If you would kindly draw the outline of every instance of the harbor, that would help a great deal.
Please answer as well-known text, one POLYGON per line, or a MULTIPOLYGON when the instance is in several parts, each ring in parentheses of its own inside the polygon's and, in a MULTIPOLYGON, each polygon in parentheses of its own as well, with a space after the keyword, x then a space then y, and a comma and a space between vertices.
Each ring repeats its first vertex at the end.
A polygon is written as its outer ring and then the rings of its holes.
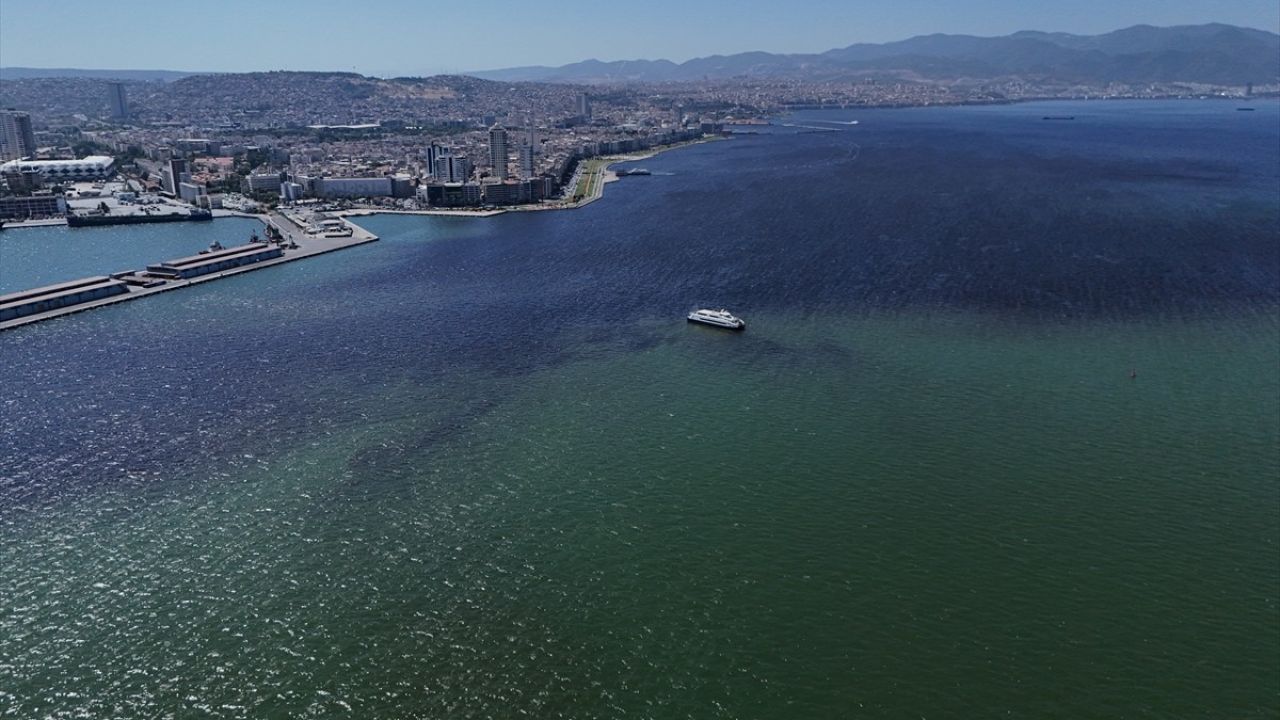
POLYGON ((274 214, 264 220, 268 240, 257 240, 256 232, 247 244, 227 248, 215 247, 197 254, 148 264, 143 268, 87 277, 0 295, 0 331, 11 329, 71 314, 187 287, 242 273, 274 266, 376 241, 377 236, 346 220, 341 220, 342 232, 308 233, 306 227, 280 214, 274 214))
MULTIPOLYGON (((242 246, 210 248, 200 254, 147 264, 143 269, 85 277, 0 295, 0 331, 181 288, 221 278, 376 241, 378 237, 353 222, 349 218, 389 211, 385 209, 356 209, 332 214, 314 213, 288 208, 275 211, 262 220, 272 242, 257 242, 256 233, 252 241, 242 246)), ((572 182, 585 188, 570 202, 511 209, 568 209, 584 206, 602 197, 604 185, 628 174, 647 175, 647 170, 615 171, 610 167, 613 163, 647 159, 683 143, 645 153, 615 156, 585 161, 591 167, 579 169, 572 182)), ((61 221, 71 225, 137 224, 143 222, 164 222, 150 215, 140 215, 135 220, 127 207, 124 213, 79 216, 79 222, 61 221)), ((509 209, 399 211, 404 214, 440 214, 485 217, 510 211, 509 209)), ((164 215, 164 219, 209 220, 213 215, 192 213, 164 215)))

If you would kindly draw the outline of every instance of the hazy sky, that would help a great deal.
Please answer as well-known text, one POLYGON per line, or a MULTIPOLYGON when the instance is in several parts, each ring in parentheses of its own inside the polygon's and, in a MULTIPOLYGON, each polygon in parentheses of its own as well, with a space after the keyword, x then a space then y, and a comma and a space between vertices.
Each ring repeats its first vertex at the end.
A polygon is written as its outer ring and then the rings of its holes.
POLYGON ((584 2, 387 0, 344 2, 281 0, 217 0, 213 2, 139 2, 135 0, 0 0, 0 65, 12 66, 213 71, 292 70, 352 70, 369 75, 419 75, 529 65, 558 65, 591 58, 604 60, 664 58, 679 62, 694 57, 754 50, 777 52, 818 52, 859 42, 883 42, 936 32, 997 36, 1024 29, 1094 34, 1142 23, 1164 25, 1218 22, 1280 31, 1280 1, 1267 0, 933 0, 661 0, 584 2))

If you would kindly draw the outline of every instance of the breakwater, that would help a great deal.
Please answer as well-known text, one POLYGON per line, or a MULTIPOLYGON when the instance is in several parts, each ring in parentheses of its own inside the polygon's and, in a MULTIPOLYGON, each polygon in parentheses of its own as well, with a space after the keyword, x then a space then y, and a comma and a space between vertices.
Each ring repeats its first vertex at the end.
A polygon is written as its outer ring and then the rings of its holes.
POLYGON ((123 214, 85 214, 67 213, 66 222, 69 227, 96 227, 114 225, 122 225, 203 221, 210 221, 214 218, 210 211, 193 210, 188 212, 154 213, 139 212, 123 214))
POLYGON ((215 248, 200 254, 149 264, 142 270, 130 270, 35 288, 0 296, 0 331, 6 330, 83 311, 186 287, 228 276, 272 266, 376 241, 377 236, 349 222, 353 234, 345 237, 317 237, 306 234, 290 222, 280 222, 278 216, 265 221, 273 234, 279 237, 273 242, 254 242, 231 248, 215 248))

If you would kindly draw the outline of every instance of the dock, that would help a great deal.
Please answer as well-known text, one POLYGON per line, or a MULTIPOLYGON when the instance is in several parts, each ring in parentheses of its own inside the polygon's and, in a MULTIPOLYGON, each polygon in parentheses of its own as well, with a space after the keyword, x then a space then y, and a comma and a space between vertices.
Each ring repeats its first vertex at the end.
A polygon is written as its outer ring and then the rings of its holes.
POLYGON ((319 237, 307 234, 281 215, 276 214, 263 221, 280 235, 279 243, 258 242, 151 264, 144 269, 119 272, 21 291, 0 296, 0 331, 190 286, 222 278, 373 242, 379 238, 357 225, 347 222, 353 234, 343 237, 319 237))

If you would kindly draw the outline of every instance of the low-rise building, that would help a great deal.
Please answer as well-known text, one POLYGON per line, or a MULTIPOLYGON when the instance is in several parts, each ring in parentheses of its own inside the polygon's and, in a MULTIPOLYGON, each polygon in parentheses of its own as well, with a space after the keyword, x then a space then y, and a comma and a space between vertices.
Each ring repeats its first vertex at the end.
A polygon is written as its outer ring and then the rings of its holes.
POLYGON ((412 177, 409 175, 400 174, 392 177, 392 197, 399 198, 410 198, 414 196, 416 187, 412 177))
POLYGON ((207 194, 207 188, 203 185, 186 182, 179 183, 178 197, 185 202, 197 204, 200 197, 207 194))
POLYGON ((29 172, 38 172, 46 182, 106 180, 115 175, 115 159, 108 156, 90 156, 77 160, 14 160, 0 165, 0 175, 21 174, 29 172))
POLYGON ((304 195, 304 186, 296 182, 286 182, 280 184, 279 192, 281 200, 288 202, 296 202, 302 199, 304 195))
POLYGON ((284 173, 268 173, 254 174, 246 176, 242 183, 242 192, 251 193, 260 191, 273 192, 279 192, 281 183, 285 181, 285 177, 284 173))
POLYGON ((0 219, 23 219, 61 215, 65 214, 67 208, 65 199, 61 195, 43 194, 37 194, 29 196, 18 196, 0 197, 0 219))
POLYGON ((419 186, 418 193, 419 199, 434 207, 461 207, 476 206, 480 204, 482 199, 482 192, 480 184, 470 183, 431 183, 419 186))
POLYGON ((330 177, 317 179, 315 194, 319 197, 328 198, 389 197, 393 195, 393 186, 391 177, 382 177, 360 178, 355 177, 339 178, 330 177))
POLYGON ((517 182, 503 182, 499 183, 489 183, 482 186, 482 195, 484 204, 493 205, 513 205, 521 202, 521 184, 517 182))

